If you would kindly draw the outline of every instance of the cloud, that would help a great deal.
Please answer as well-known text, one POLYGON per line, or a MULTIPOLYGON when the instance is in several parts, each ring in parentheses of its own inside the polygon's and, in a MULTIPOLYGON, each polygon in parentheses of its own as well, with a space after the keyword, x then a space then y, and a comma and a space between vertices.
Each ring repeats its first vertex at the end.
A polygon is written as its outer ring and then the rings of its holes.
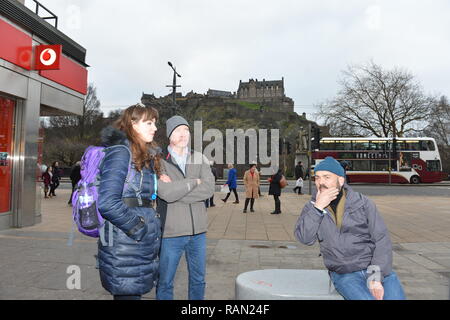
POLYGON ((182 93, 193 90, 204 94, 209 88, 236 91, 240 80, 246 81, 250 78, 281 79, 284 75, 287 94, 300 106, 296 112, 314 112, 312 105, 332 97, 338 90, 337 80, 348 64, 359 64, 372 60, 386 68, 397 66, 406 68, 416 75, 427 91, 450 95, 450 82, 447 78, 450 70, 450 44, 447 40, 450 23, 447 17, 450 7, 450 2, 443 0, 430 2, 401 0, 395 1, 380 0, 368 1, 349 0, 297 1, 244 1, 230 0, 226 2, 205 0, 175 1, 109 0, 42 0, 43 4, 59 16, 60 29, 87 49, 87 63, 92 66, 89 70, 89 80, 95 82, 102 105, 129 105, 137 102, 143 92, 166 96, 171 90, 165 86, 172 83, 172 73, 166 62, 171 60, 181 74, 182 93))

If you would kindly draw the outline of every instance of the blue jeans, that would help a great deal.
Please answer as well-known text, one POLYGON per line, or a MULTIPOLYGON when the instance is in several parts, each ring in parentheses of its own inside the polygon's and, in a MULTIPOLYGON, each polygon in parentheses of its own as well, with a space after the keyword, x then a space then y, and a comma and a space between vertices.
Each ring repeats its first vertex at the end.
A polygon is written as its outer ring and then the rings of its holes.
POLYGON ((173 285, 176 272, 182 254, 185 253, 187 263, 189 278, 188 300, 204 300, 205 284, 206 262, 206 233, 202 233, 194 236, 187 236, 168 238, 163 238, 161 246, 159 270, 159 282, 156 291, 156 300, 173 300, 173 285))
MULTIPOLYGON (((365 270, 344 274, 338 274, 334 272, 330 272, 330 276, 337 291, 347 300, 373 300, 375 299, 367 286, 367 279, 370 275, 365 270)), ((384 293, 383 300, 405 300, 405 295, 402 286, 395 272, 393 272, 386 276, 382 282, 384 293)))

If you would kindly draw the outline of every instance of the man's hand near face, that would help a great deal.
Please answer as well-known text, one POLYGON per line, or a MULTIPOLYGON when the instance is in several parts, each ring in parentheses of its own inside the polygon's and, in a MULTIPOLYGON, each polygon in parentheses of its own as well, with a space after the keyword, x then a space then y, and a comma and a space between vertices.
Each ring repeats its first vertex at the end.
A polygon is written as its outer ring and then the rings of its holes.
POLYGON ((336 188, 335 187, 333 188, 324 189, 319 188, 316 197, 315 207, 320 210, 324 210, 332 201, 336 199, 340 191, 336 188))

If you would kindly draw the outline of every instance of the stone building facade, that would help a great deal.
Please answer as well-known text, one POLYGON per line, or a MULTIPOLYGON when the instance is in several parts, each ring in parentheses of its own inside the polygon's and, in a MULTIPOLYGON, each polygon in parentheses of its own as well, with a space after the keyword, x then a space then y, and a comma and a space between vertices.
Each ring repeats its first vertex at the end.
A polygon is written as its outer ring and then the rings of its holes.
POLYGON ((284 78, 283 76, 281 80, 272 80, 266 81, 264 78, 261 82, 256 79, 251 79, 247 82, 243 82, 240 79, 238 90, 236 96, 237 100, 247 101, 253 103, 259 104, 264 107, 272 109, 277 109, 281 111, 285 111, 294 112, 294 104, 293 100, 285 95, 284 78))

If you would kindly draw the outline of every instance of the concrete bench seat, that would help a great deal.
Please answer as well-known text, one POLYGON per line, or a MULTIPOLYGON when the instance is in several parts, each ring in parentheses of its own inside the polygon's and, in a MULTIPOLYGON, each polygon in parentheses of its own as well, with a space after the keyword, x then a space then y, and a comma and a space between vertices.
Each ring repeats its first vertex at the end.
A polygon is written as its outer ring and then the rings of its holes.
POLYGON ((308 270, 286 269, 268 269, 266 270, 258 270, 242 273, 236 278, 235 295, 236 300, 343 300, 343 298, 335 289, 331 281, 327 270, 308 270))

